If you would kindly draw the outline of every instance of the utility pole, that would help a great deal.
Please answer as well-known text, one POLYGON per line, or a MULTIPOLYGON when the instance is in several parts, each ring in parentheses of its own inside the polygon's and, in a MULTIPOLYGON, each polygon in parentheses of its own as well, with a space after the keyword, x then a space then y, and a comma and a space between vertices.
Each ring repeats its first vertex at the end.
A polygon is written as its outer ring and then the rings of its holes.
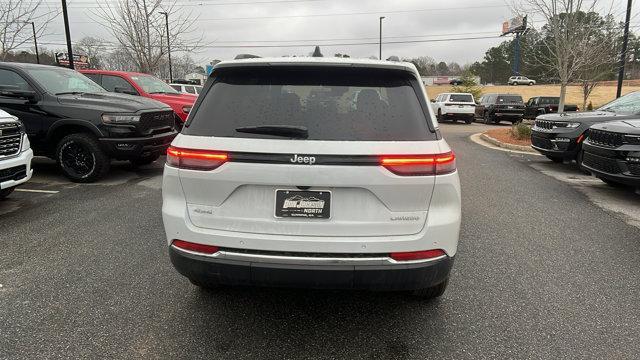
POLYGON ((165 17, 165 21, 167 37, 168 56, 169 66, 169 78, 171 84, 173 82, 172 71, 172 62, 171 58, 170 39, 169 31, 168 18, 168 13, 166 12, 159 12, 159 13, 164 15, 165 17))
POLYGON ((379 19, 379 37, 380 35, 379 42, 379 59, 382 60, 382 22, 385 17, 383 16, 382 15, 379 19))
POLYGON ((623 41, 620 57, 619 70, 616 97, 617 99, 621 96, 622 87, 624 78, 624 71, 627 55, 627 51, 629 32, 630 19, 631 17, 632 0, 628 0, 626 15, 625 26, 624 30, 623 41))
POLYGON ((68 17, 66 0, 61 0, 62 4, 62 7, 64 23, 66 37, 68 57, 69 67, 70 69, 74 69, 74 65, 72 48, 70 32, 69 27, 69 22, 68 17))
POLYGON ((38 47, 37 43, 36 34, 35 25, 33 21, 29 22, 31 23, 33 32, 33 39, 35 48, 35 52, 37 63, 40 64, 39 57, 38 47))
POLYGON ((515 36, 514 49, 514 62, 512 68, 513 75, 520 75, 520 32, 516 32, 515 36))

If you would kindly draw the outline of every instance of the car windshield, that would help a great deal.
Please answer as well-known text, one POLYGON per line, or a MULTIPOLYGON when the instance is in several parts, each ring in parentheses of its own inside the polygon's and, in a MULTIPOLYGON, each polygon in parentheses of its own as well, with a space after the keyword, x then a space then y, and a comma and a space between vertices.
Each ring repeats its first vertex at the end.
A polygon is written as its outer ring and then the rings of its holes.
POLYGON ((151 94, 158 93, 179 94, 179 92, 169 85, 161 80, 153 76, 149 75, 134 75, 130 78, 147 93, 151 94))
POLYGON ((522 103, 523 101, 521 96, 513 95, 501 95, 497 97, 497 102, 500 103, 522 103))
POLYGON ((36 68, 27 68, 24 70, 32 76, 46 91, 53 94, 74 93, 81 93, 90 92, 95 93, 102 92, 106 92, 106 90, 87 77, 73 70, 64 68, 50 67, 38 67, 36 68))
POLYGON ((422 108, 413 86, 421 87, 417 80, 407 73, 387 70, 295 68, 277 69, 230 69, 221 72, 216 79, 215 85, 204 94, 204 99, 183 132, 190 135, 253 138, 282 138, 282 134, 305 131, 305 137, 311 140, 414 141, 434 139, 434 134, 429 131, 427 114, 422 108))
POLYGON ((473 99, 472 95, 468 94, 453 94, 449 96, 449 101, 454 102, 470 102, 470 103, 474 102, 473 99))
POLYGON ((640 114, 640 92, 634 92, 614 100, 598 109, 598 110, 603 111, 612 112, 617 114, 630 115, 640 114))

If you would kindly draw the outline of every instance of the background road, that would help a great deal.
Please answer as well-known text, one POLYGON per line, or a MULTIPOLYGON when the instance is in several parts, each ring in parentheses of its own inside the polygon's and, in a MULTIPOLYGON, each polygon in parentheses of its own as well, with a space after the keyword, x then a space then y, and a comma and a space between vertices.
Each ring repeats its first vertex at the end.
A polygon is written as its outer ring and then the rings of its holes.
POLYGON ((232 289, 212 294, 200 291, 174 271, 168 260, 160 211, 161 164, 134 171, 123 164, 101 185, 71 185, 55 174, 51 164, 39 161, 35 168, 39 175, 25 188, 46 190, 50 193, 15 192, 0 208, 0 358, 17 359, 50 358, 218 358, 225 359, 248 358, 366 358, 420 359, 429 358, 473 359, 494 358, 601 358, 632 359, 640 357, 640 231, 590 203, 579 191, 529 166, 545 158, 490 150, 470 141, 468 136, 487 127, 475 125, 443 125, 444 135, 457 153, 463 192, 463 223, 460 246, 449 287, 442 299, 427 303, 397 294, 273 289, 232 289))

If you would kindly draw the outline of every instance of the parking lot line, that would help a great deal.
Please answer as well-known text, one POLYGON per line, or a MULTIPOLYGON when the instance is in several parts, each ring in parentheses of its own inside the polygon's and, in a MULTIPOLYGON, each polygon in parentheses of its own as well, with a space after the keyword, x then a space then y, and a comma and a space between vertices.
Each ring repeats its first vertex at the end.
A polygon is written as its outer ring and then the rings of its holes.
POLYGON ((38 193, 55 194, 60 192, 58 191, 47 190, 31 189, 17 189, 14 191, 21 192, 25 192, 38 193))

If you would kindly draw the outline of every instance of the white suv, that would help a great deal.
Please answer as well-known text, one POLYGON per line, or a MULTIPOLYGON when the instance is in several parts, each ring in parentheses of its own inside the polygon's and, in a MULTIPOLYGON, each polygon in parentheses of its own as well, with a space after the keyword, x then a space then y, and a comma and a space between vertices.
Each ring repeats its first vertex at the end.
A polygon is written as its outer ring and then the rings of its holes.
POLYGON ((467 124, 469 124, 473 122, 475 114, 475 110, 476 104, 473 95, 469 93, 444 93, 439 95, 434 99, 432 101, 433 110, 436 114, 438 121, 442 121, 448 119, 453 121, 462 120, 467 124))
POLYGON ((31 161, 33 157, 33 153, 29 141, 22 124, 18 119, 2 110, 0 110, 0 200, 6 197, 14 190, 16 186, 28 181, 32 176, 31 161))
POLYGON ((438 129, 418 73, 412 63, 328 58, 277 58, 229 61, 217 64, 181 133, 175 139, 168 151, 163 181, 163 219, 172 263, 178 271, 199 287, 212 288, 222 284, 389 290, 412 290, 417 295, 428 298, 439 296, 444 292, 457 247, 461 217, 460 188, 454 155, 438 129))

